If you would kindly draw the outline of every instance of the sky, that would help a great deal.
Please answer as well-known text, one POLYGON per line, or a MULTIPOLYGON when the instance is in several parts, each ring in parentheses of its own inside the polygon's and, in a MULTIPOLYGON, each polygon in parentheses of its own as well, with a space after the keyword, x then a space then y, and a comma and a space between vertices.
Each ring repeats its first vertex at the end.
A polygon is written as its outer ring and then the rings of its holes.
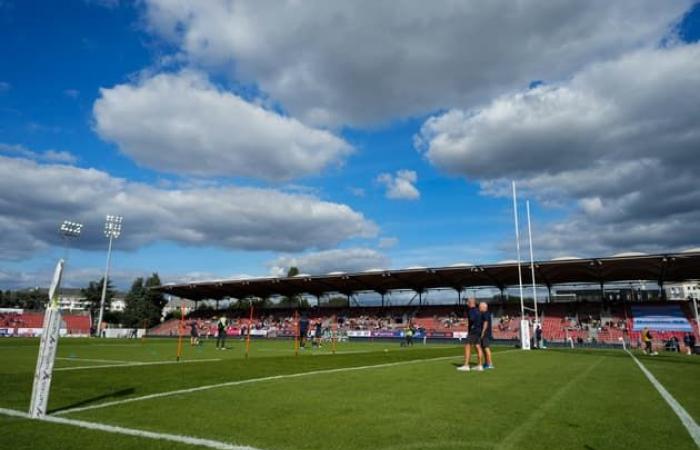
POLYGON ((284 274, 291 265, 306 273, 494 262, 516 259, 510 181, 519 188, 521 230, 525 235, 524 200, 530 200, 535 258, 607 256, 623 252, 655 253, 699 248, 700 198, 700 4, 690 1, 616 0, 447 1, 439 3, 379 0, 350 2, 118 0, 0 1, 0 225, 0 289, 47 286, 56 260, 67 254, 57 228, 64 219, 85 224, 81 238, 68 242, 66 285, 79 286, 102 276, 108 243, 102 232, 105 214, 123 215, 123 233, 114 243, 111 278, 123 289, 136 277, 158 272, 166 282, 284 274))

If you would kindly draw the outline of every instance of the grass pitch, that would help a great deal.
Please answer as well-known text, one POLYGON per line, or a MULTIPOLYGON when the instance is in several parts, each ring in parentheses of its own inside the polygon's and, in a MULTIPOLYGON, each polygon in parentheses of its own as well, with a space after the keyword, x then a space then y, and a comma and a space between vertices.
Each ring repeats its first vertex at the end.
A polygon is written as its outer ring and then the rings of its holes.
MULTIPOLYGON (((211 340, 196 348, 185 344, 182 362, 175 363, 176 340, 150 339, 144 341, 63 339, 60 343, 49 408, 53 416, 164 434, 210 439, 221 444, 248 446, 258 449, 531 449, 554 448, 589 449, 697 449, 689 433, 629 355, 619 350, 554 350, 525 352, 498 347, 494 353, 495 371, 462 373, 455 370, 464 349, 451 345, 419 345, 405 349, 394 343, 340 343, 334 356, 328 348, 303 351, 295 358, 290 341, 252 341, 250 357, 244 358, 244 342, 231 340, 227 351, 216 350, 211 340)), ((82 428, 71 425, 42 422, 0 414, 0 448, 22 449, 107 448, 114 449, 199 448, 189 444, 82 428)), ((22 411, 28 410, 38 340, 6 339, 0 341, 0 408, 22 411)), ((696 422, 700 419, 700 357, 662 354, 656 357, 637 356, 696 422)))

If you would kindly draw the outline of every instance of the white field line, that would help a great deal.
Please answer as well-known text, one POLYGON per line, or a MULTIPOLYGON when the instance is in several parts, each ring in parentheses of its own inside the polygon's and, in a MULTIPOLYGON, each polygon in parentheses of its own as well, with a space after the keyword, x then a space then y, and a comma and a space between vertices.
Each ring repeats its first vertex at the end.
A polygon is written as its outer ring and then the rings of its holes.
MULTIPOLYGON (((322 374, 329 374, 372 369, 391 367, 424 362, 463 358, 462 355, 428 358, 371 365, 347 367, 332 369, 326 369, 272 376, 240 380, 201 386, 196 387, 163 392, 138 397, 130 398, 69 409, 57 412, 53 415, 61 415, 108 407, 120 405, 128 403, 185 394, 213 389, 278 380, 298 378, 322 374)), ((507 351, 497 352, 496 355, 500 355, 521 350, 505 350, 507 351)))
POLYGON ((94 359, 90 358, 68 357, 56 357, 56 360, 74 361, 79 362, 85 361, 86 362, 109 363, 117 363, 115 364, 124 363, 132 363, 137 361, 114 360, 108 359, 94 359))
POLYGON ((112 368, 145 366, 158 365, 183 364, 192 363, 214 362, 222 360, 220 359, 198 359, 196 360, 168 361, 144 362, 131 362, 116 364, 95 365, 87 366, 79 366, 55 368, 54 371, 63 371, 86 370, 93 369, 112 368))
MULTIPOLYGON (((74 426, 85 429, 94 430, 143 438, 180 443, 222 450, 260 450, 253 447, 237 445, 221 441, 200 438, 189 436, 155 432, 110 425, 100 423, 77 420, 51 416, 46 416, 37 420, 64 425, 74 426)), ((15 417, 26 419, 31 419, 28 414, 20 411, 10 409, 0 408, 0 414, 15 417)))
POLYGON ((628 353, 639 367, 646 377, 656 389, 680 420, 696 444, 700 449, 700 428, 693 418, 664 387, 642 363, 635 357, 633 353, 627 350, 628 353))

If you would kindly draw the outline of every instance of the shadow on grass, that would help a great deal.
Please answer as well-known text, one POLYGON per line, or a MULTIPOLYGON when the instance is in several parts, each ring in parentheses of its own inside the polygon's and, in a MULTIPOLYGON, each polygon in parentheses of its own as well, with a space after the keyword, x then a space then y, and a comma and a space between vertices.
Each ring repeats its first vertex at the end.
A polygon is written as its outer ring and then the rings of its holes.
POLYGON ((55 409, 48 411, 49 414, 60 412, 66 410, 83 406, 102 400, 123 397, 134 393, 136 389, 132 388, 124 389, 104 394, 90 398, 71 404, 55 409))

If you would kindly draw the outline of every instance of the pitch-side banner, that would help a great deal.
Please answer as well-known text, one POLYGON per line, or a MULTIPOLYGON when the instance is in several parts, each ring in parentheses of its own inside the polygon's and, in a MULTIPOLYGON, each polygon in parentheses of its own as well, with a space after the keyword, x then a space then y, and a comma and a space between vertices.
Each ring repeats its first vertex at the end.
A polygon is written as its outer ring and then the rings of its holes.
POLYGON ((645 327, 652 330, 663 331, 672 331, 693 332, 692 326, 681 309, 679 305, 668 305, 666 306, 632 306, 633 324, 633 331, 642 331, 645 327))
POLYGON ((61 317, 58 303, 58 293, 60 286, 64 263, 61 258, 56 267, 52 283, 49 292, 49 299, 45 313, 39 351, 35 373, 31 400, 29 413, 31 417, 36 418, 45 416, 49 397, 52 374, 59 338, 61 317))

